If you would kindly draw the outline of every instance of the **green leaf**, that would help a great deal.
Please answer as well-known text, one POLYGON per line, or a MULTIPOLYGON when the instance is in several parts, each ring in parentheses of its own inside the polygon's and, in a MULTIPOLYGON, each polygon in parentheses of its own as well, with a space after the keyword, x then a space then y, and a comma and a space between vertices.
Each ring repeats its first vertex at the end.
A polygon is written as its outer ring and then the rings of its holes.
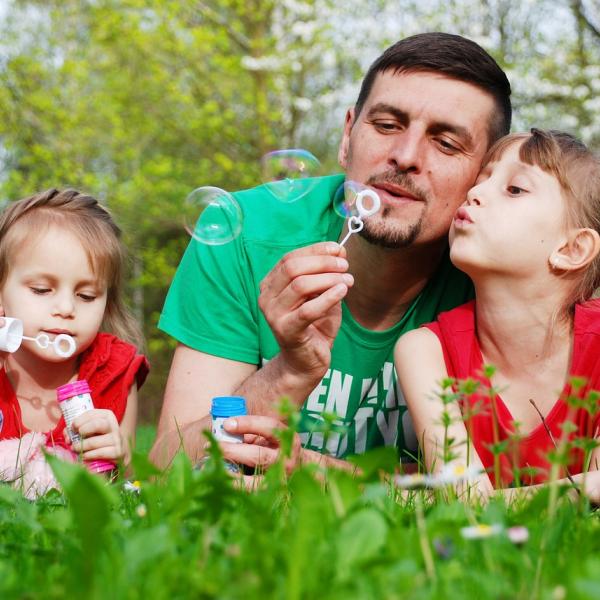
POLYGON ((361 455, 356 455, 348 457, 348 461, 357 466, 362 471, 361 478, 366 481, 379 477, 380 472, 389 473, 394 473, 399 466, 399 462, 397 449, 393 447, 377 447, 361 455))
POLYGON ((348 576, 354 567, 372 559, 377 555, 385 543, 388 530, 388 525, 380 512, 373 509, 365 509, 351 515, 342 525, 336 542, 337 552, 337 563, 340 576, 344 578, 348 576))

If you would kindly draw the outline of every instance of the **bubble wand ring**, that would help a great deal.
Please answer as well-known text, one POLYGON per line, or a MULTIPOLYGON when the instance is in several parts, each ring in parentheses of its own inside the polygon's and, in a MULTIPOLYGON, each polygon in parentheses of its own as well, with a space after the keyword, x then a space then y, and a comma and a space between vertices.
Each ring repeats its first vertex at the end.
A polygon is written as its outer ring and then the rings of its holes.
POLYGON ((52 346, 52 350, 59 356, 63 358, 69 358, 76 352, 76 343, 72 336, 65 334, 58 334, 52 342, 49 336, 43 332, 34 338, 22 335, 22 339, 25 340, 34 341, 39 348, 46 349, 50 346, 52 346))
POLYGON ((340 247, 345 244, 352 234, 360 232, 364 228, 364 223, 363 219, 377 213, 381 205, 380 199, 377 193, 373 190, 369 189, 365 189, 358 193, 356 199, 356 205, 358 213, 358 216, 351 216, 348 221, 348 232, 344 238, 340 243, 340 247), (364 205, 364 198, 370 198, 372 202, 371 208, 366 208, 364 205))

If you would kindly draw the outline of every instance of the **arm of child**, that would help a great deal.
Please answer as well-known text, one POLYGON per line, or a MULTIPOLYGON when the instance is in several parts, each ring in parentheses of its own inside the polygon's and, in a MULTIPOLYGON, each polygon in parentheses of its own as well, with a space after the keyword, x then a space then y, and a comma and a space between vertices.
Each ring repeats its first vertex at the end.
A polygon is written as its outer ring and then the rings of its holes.
POLYGON ((74 432, 78 433, 83 440, 73 443, 73 451, 82 453, 83 460, 110 460, 116 462, 122 462, 125 466, 129 463, 135 439, 135 431, 137 420, 137 388, 134 382, 129 391, 125 412, 120 426, 115 415, 110 409, 93 409, 84 413, 76 418, 71 425, 74 432))
MULTIPOLYGON (((444 440, 449 440, 451 444, 450 448, 453 462, 464 465, 473 465, 482 469, 482 474, 474 481, 470 482, 471 489, 476 489, 483 498, 493 493, 493 487, 489 478, 483 471, 482 463, 471 444, 467 444, 467 430, 458 404, 454 402, 445 406, 437 394, 441 391, 441 383, 448 375, 440 342, 435 334, 427 328, 419 328, 403 335, 397 343, 395 350, 395 363, 399 384, 404 395, 425 460, 427 471, 433 473, 440 472, 444 465, 444 440), (444 410, 448 413, 450 423, 446 428, 444 424, 444 410)), ((458 493, 462 491, 459 486, 458 493)))

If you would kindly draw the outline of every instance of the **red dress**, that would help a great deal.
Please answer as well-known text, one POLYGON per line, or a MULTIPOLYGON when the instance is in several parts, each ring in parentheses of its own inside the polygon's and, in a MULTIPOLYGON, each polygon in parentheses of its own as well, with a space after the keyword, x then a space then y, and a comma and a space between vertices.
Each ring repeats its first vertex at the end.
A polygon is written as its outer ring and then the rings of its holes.
MULTIPOLYGON (((516 472, 520 473, 520 483, 525 484, 541 483, 547 480, 551 463, 547 460, 548 453, 554 449, 554 444, 540 418, 540 424, 525 436, 515 436, 514 419, 499 395, 490 396, 491 383, 482 373, 483 359, 475 330, 475 300, 439 315, 437 321, 426 326, 436 334, 441 344, 449 377, 462 380, 470 378, 480 382, 477 392, 463 399, 461 407, 464 416, 470 406, 471 414, 465 423, 470 432, 472 442, 495 487, 505 487, 514 483, 516 472), (496 484, 494 474, 494 456, 489 447, 496 441, 507 445, 500 457, 501 485, 496 484), (495 441, 494 426, 494 407, 497 417, 497 436, 495 441)), ((570 439, 585 437, 592 438, 597 437, 600 418, 600 405, 597 401, 593 403, 593 415, 582 407, 567 403, 567 397, 585 398, 589 390, 600 390, 600 300, 594 300, 575 306, 574 327, 574 339, 569 379, 575 376, 585 378, 585 384, 579 389, 573 389, 569 380, 544 420, 554 439, 558 444, 562 434, 561 426, 566 420, 575 424, 575 431, 570 434, 570 439)), ((582 473, 584 455, 581 450, 572 449, 569 459, 569 474, 582 473)))
MULTIPOLYGON (((135 347, 110 334, 99 333, 92 344, 81 356, 78 379, 86 379, 90 386, 94 407, 112 410, 120 424, 124 414, 130 388, 135 381, 138 388, 142 385, 148 373, 149 367, 145 357, 138 354, 135 347)), ((4 369, 0 369, 0 439, 19 438, 29 431, 22 423, 21 410, 14 391, 4 369)), ((62 416, 55 428, 48 433, 54 445, 65 445, 63 434, 65 424, 62 416)))

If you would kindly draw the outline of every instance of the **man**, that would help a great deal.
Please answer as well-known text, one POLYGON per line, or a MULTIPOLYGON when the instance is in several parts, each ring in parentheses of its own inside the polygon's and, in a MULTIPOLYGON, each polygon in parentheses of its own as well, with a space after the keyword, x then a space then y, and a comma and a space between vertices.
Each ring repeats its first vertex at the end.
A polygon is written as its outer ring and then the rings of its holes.
MULTIPOLYGON (((193 459, 200 455, 212 396, 234 393, 247 397, 249 414, 268 416, 237 419, 238 431, 260 434, 268 438, 280 399, 285 395, 302 410, 303 461, 326 455, 341 458, 380 445, 397 445, 403 460, 415 452, 416 446, 403 399, 398 394, 392 363, 394 341, 403 333, 435 318, 436 314, 466 301, 472 292, 468 280, 451 266, 447 257, 447 233, 455 211, 474 182, 487 147, 511 128, 510 83, 493 59, 474 42, 450 34, 427 33, 400 40, 375 61, 366 75, 355 107, 347 112, 338 158, 347 179, 367 185, 378 192, 383 206, 379 213, 366 219, 362 233, 352 236, 344 249, 333 241, 342 239, 348 228, 333 210, 333 199, 344 177, 320 177, 305 197, 292 204, 279 203, 263 187, 235 194, 245 214, 244 229, 239 239, 222 247, 206 246, 193 241, 188 248, 171 287, 159 326, 179 340, 169 377, 153 457, 164 465, 182 443, 193 459), (334 428, 326 436, 320 427, 326 413, 335 413, 334 428)), ((244 443, 229 457, 251 463, 258 457, 255 451, 244 443)))

